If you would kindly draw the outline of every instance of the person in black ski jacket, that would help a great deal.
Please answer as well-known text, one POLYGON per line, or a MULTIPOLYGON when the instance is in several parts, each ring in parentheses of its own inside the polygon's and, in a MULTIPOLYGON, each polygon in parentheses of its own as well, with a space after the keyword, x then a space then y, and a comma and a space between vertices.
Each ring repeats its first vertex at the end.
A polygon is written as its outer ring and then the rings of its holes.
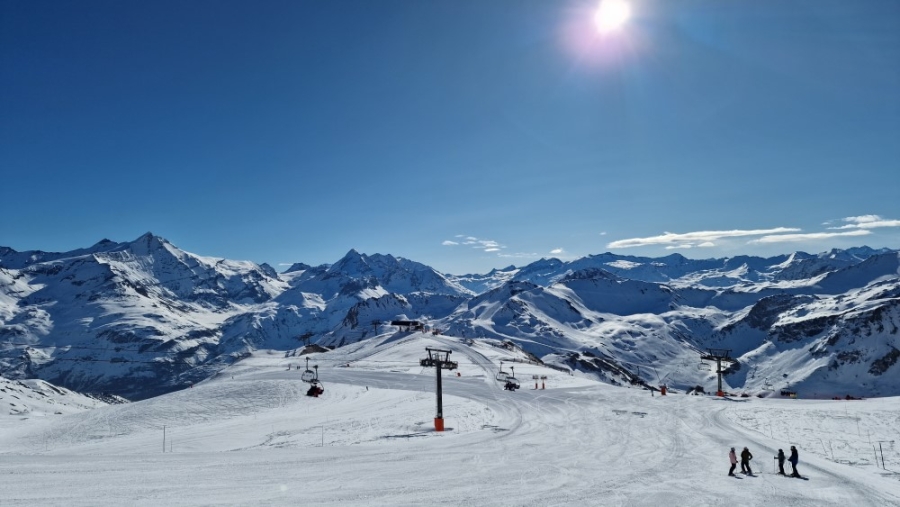
POLYGON ((777 456, 775 457, 778 461, 779 472, 777 472, 781 475, 786 475, 784 469, 784 465, 786 458, 784 453, 782 449, 779 449, 778 452, 777 456))
POLYGON ((798 452, 795 446, 790 446, 791 452, 789 460, 793 468, 791 476, 797 478, 801 477, 798 471, 797 466, 799 460, 798 456, 798 452))
POLYGON ((740 455, 741 457, 741 472, 752 475, 752 470, 750 466, 750 461, 753 457, 748 448, 745 446, 740 455))

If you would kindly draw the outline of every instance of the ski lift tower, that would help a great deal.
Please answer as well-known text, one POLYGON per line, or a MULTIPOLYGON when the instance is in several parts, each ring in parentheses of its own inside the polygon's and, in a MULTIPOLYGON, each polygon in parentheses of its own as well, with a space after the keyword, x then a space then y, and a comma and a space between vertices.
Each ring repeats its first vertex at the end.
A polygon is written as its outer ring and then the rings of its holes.
POLYGON ((728 363, 736 363, 737 361, 730 356, 731 349, 715 349, 711 348, 707 350, 707 354, 701 356, 701 360, 716 361, 717 366, 716 370, 718 381, 717 396, 725 396, 722 388, 722 362, 724 361, 728 363))
POLYGON ((428 358, 420 360, 420 365, 427 367, 435 367, 436 373, 436 392, 437 412, 434 421, 436 431, 444 431, 444 426, 442 406, 442 386, 441 369, 447 369, 452 370, 458 368, 458 362, 449 361, 450 350, 434 349, 426 347, 428 358))

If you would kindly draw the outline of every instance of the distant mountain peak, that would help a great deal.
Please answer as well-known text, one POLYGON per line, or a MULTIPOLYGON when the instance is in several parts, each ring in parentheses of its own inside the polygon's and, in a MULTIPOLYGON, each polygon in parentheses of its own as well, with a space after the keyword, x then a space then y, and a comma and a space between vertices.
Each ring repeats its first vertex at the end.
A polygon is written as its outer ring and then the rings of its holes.
POLYGON ((157 236, 150 232, 147 232, 129 244, 131 250, 137 255, 147 255, 164 248, 167 246, 173 246, 164 238, 157 236))
POLYGON ((350 249, 345 256, 331 266, 328 271, 332 273, 343 273, 352 276, 360 275, 369 273, 372 270, 367 261, 367 256, 358 252, 356 249, 350 249))
POLYGON ((309 270, 313 266, 300 262, 293 264, 282 272, 285 273, 290 273, 300 271, 304 271, 309 270))
POLYGON ((587 280, 592 279, 615 280, 621 280, 622 278, 604 269, 595 267, 591 268, 586 268, 569 273, 560 279, 560 283, 572 280, 587 280))

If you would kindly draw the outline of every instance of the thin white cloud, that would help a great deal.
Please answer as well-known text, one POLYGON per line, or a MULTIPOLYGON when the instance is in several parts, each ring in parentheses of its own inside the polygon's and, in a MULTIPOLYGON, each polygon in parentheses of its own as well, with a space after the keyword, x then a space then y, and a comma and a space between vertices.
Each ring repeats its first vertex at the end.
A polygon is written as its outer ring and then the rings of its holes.
POLYGON ((599 233, 601 234, 599 235, 604 236, 608 234, 606 233, 608 232, 604 231, 599 233))
POLYGON ((459 235, 454 236, 462 241, 444 240, 441 245, 448 246, 465 245, 478 250, 482 250, 486 252, 496 252, 506 248, 507 247, 493 240, 483 240, 473 236, 459 235))
POLYGON ((840 220, 848 224, 837 227, 829 227, 830 230, 863 229, 868 229, 888 227, 900 227, 900 220, 892 219, 886 219, 878 215, 861 215, 863 216, 847 217, 840 220))
POLYGON ((695 245, 687 243, 689 244, 671 245, 665 247, 666 250, 685 249, 689 249, 693 247, 695 245))
POLYGON ((715 243, 711 242, 704 242, 697 245, 695 245, 699 248, 705 248, 714 247, 716 246, 715 243))
POLYGON ((671 246, 675 248, 687 248, 686 244, 692 246, 705 243, 710 243, 723 238, 754 236, 760 236, 793 232, 798 232, 802 229, 794 228, 779 227, 771 229, 745 230, 711 231, 701 231, 679 234, 666 232, 662 235, 644 238, 634 238, 609 242, 606 248, 625 248, 660 245, 671 246))
POLYGON ((536 253, 530 253, 519 252, 515 253, 499 253, 497 257, 506 258, 536 258, 540 256, 536 253))
POLYGON ((551 250, 549 253, 553 255, 560 255, 565 254, 565 250, 562 248, 558 248, 551 250))
POLYGON ((750 244, 765 244, 791 242, 797 242, 826 239, 837 237, 858 236, 871 235, 872 231, 861 229, 844 232, 825 232, 815 233, 793 234, 767 235, 749 242, 750 244))

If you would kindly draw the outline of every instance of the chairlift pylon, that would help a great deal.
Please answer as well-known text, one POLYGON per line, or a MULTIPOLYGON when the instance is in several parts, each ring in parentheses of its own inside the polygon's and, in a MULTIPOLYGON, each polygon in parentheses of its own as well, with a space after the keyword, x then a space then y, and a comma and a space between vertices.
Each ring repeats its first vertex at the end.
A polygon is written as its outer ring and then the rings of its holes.
POLYGON ((425 367, 433 367, 438 366, 442 369, 454 370, 458 368, 458 362, 449 360, 449 355, 452 351, 438 349, 434 349, 426 347, 428 357, 420 360, 420 366, 425 367))

